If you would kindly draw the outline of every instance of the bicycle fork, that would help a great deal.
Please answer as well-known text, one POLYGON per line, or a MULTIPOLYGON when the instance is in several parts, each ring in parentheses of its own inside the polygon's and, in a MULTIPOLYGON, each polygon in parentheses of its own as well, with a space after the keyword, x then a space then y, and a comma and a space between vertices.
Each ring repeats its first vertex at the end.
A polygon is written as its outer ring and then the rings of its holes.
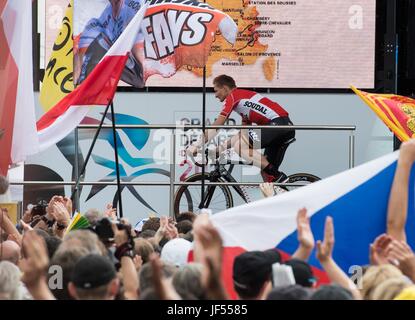
MULTIPOLYGON (((212 200, 215 190, 218 186, 210 185, 209 185, 201 198, 201 201, 198 207, 199 209, 208 208, 212 200)), ((218 174, 217 175, 213 174, 211 174, 210 173, 208 181, 212 183, 217 182, 223 182, 220 178, 224 179, 227 182, 231 183, 235 183, 237 182, 232 176, 229 172, 225 171, 227 172, 222 172, 222 175, 218 174)), ((233 186, 233 188, 237 193, 243 200, 246 203, 250 202, 249 201, 240 186, 233 186)))

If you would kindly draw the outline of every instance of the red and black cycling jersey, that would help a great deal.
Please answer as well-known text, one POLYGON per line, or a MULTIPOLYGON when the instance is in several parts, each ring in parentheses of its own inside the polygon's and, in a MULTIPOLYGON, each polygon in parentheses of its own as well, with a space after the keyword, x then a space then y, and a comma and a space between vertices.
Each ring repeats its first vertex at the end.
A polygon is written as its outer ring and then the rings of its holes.
POLYGON ((269 124, 271 120, 281 117, 288 117, 288 112, 277 103, 269 99, 254 91, 246 90, 235 88, 237 89, 232 90, 226 99, 222 110, 220 114, 225 117, 228 118, 231 112, 235 111, 240 114, 245 122, 250 123, 254 123, 260 125, 265 125, 269 124))

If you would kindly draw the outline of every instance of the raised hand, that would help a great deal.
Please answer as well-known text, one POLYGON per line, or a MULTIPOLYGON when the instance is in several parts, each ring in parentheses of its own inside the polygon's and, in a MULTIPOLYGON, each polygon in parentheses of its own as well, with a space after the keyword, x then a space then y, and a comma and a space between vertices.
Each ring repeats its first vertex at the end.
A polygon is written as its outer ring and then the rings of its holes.
POLYGON ((58 202, 64 203, 63 197, 62 196, 54 195, 50 200, 46 208, 46 216, 48 219, 49 220, 53 220, 54 218, 53 212, 54 210, 54 204, 58 202))
POLYGON ((106 210, 104 212, 104 216, 109 218, 111 220, 116 220, 117 218, 117 213, 116 215, 117 209, 112 207, 114 206, 110 203, 108 205, 107 203, 106 210))
POLYGON ((259 186, 262 193, 265 198, 271 197, 275 195, 274 187, 273 183, 261 183, 259 186))
POLYGON ((219 300, 228 299, 227 294, 221 281, 222 259, 223 241, 218 231, 209 220, 207 215, 201 214, 195 219, 193 232, 194 234, 194 253, 195 261, 203 264, 204 266, 202 274, 202 281, 203 285, 206 289, 206 294, 209 299, 219 300))
POLYGON ((169 280, 164 277, 162 270, 162 263, 159 258, 154 252, 150 256, 150 262, 152 269, 152 273, 153 283, 157 297, 161 300, 181 300, 181 298, 178 294, 169 280))
POLYGON ((386 234, 383 234, 378 237, 375 240, 370 246, 370 261, 371 265, 376 265, 389 264, 389 261, 387 255, 387 251, 389 244, 393 241, 392 237, 386 234))
POLYGON ((46 245, 42 237, 38 235, 33 231, 28 231, 23 238, 23 258, 19 264, 20 268, 23 273, 21 280, 25 283, 28 288, 32 287, 37 285, 40 281, 45 281, 46 277, 46 273, 49 263, 46 245))
POLYGON ((303 208, 298 211, 297 218, 298 240, 299 242, 304 248, 313 250, 312 249, 314 248, 315 242, 313 234, 311 230, 309 218, 307 215, 307 209, 303 208))
POLYGON ((64 202, 56 201, 52 204, 52 211, 51 213, 53 217, 58 223, 67 224, 69 223, 70 219, 70 214, 67 209, 63 203, 64 202))
POLYGON ((167 238, 171 240, 172 239, 178 238, 179 236, 178 230, 175 225, 175 222, 172 221, 167 223, 166 228, 165 234, 167 238))
POLYGON ((128 242, 129 242, 129 238, 128 231, 124 229, 120 231, 115 223, 112 223, 111 225, 114 235, 114 240, 116 247, 119 247, 124 244, 128 242))
POLYGON ((387 251, 387 258, 391 263, 395 265, 407 276, 413 281, 415 280, 415 254, 406 242, 404 241, 392 240, 388 246, 387 251))
POLYGON ((63 197, 62 201, 65 207, 70 214, 71 214, 73 209, 72 205, 73 207, 72 201, 71 199, 67 197, 63 197))
POLYGON ((334 246, 335 240, 334 233, 333 218, 328 216, 326 219, 325 226, 323 243, 319 239, 317 242, 317 259, 322 263, 332 260, 332 254, 334 246))

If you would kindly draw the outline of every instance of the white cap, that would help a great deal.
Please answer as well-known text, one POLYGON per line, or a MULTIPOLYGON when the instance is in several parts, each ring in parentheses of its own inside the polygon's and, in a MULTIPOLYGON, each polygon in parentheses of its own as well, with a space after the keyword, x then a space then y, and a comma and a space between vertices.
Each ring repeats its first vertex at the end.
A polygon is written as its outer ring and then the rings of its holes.
POLYGON ((188 262, 188 255, 192 247, 192 243, 182 238, 177 238, 167 242, 162 249, 160 257, 162 261, 168 262, 173 264, 177 267, 185 266, 188 262))

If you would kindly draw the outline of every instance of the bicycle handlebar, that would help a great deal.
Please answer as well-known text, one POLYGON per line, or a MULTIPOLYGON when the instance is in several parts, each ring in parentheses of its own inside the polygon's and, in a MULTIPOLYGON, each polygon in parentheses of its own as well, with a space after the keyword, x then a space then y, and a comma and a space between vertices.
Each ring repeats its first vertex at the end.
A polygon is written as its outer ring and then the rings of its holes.
MULTIPOLYGON (((203 167, 204 165, 204 164, 197 161, 196 160, 193 154, 188 154, 188 155, 194 164, 198 167, 203 167)), ((205 153, 204 151, 205 155, 206 161, 205 165, 206 164, 208 163, 208 148, 205 148, 205 153)), ((199 151, 198 154, 200 153, 199 151)))

